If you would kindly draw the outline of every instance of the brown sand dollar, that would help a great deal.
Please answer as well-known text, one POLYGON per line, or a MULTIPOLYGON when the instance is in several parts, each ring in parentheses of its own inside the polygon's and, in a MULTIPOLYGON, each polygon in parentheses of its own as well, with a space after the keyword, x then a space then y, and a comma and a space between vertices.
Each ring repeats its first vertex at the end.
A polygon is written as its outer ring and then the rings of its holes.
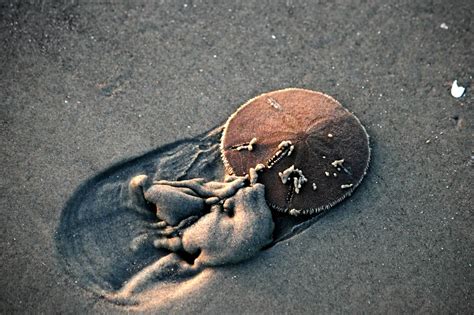
POLYGON ((221 141, 221 153, 228 174, 243 175, 260 163, 264 165, 258 180, 265 185, 267 202, 274 209, 294 215, 317 213, 334 205, 350 195, 360 183, 367 170, 370 158, 369 140, 368 135, 358 119, 333 98, 322 93, 303 89, 290 88, 263 94, 250 100, 239 108, 227 121, 221 141))

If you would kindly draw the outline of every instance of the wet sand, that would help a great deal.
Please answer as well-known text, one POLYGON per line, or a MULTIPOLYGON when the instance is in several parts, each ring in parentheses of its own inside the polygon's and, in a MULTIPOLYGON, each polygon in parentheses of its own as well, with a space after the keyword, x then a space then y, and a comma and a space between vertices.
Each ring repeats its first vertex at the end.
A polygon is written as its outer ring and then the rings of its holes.
POLYGON ((353 196, 339 205, 305 231, 265 251, 251 261, 216 269, 203 285, 182 294, 169 293, 169 302, 160 306, 160 312, 201 313, 294 313, 393 312, 468 313, 473 307, 472 163, 472 72, 472 5, 468 1, 391 4, 379 2, 344 5, 290 1, 265 5, 197 2, 150 4, 141 3, 77 5, 74 1, 54 6, 45 1, 30 5, 14 2, 0 6, 0 96, 2 187, 0 312, 119 312, 123 310, 84 290, 63 270, 56 248, 55 238, 62 210, 79 185, 112 165, 181 139, 192 138, 222 124, 243 102, 264 92, 293 86, 327 92, 358 117, 371 137, 372 159, 368 174, 353 196), (449 94, 452 80, 468 88, 464 96, 457 100, 449 94))

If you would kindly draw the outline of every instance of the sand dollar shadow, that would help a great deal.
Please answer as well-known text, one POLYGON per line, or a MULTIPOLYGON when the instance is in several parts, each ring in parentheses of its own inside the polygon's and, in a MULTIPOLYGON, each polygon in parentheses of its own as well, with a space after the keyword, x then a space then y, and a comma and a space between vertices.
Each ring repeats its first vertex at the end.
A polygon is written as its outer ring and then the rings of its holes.
MULTIPOLYGON (((120 289, 135 275, 171 252, 153 247, 154 230, 152 226, 156 221, 155 213, 134 205, 128 192, 130 180, 138 174, 145 174, 152 178, 174 181, 199 177, 209 180, 222 180, 225 173, 223 164, 221 160, 219 146, 223 127, 219 127, 194 138, 175 142, 156 149, 144 155, 117 164, 107 169, 85 182, 74 194, 67 203, 63 211, 56 235, 57 251, 59 259, 65 270, 78 285, 101 296, 109 296, 120 289)), ((275 226, 272 243, 266 247, 269 248, 278 241, 289 237, 310 225, 314 217, 299 218, 273 213, 273 219, 275 226)), ((156 286, 170 287, 170 285, 189 284, 189 279, 196 273, 184 273, 180 274, 169 272, 156 281, 156 286)), ((151 292, 160 292, 155 289, 140 293, 142 297, 150 297, 151 292)), ((147 299, 138 297, 136 301, 143 303, 147 299)))

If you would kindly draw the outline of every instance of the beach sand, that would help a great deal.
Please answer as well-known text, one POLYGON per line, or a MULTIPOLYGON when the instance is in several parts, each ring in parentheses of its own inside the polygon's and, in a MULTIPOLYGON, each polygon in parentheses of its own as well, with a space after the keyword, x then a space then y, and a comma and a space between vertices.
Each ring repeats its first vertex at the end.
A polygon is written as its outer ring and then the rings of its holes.
POLYGON ((474 265, 472 225, 473 144, 472 79, 473 68, 472 21, 473 5, 466 1, 428 1, 391 4, 380 1, 345 4, 284 1, 275 3, 191 2, 84 4, 70 1, 54 5, 42 0, 31 4, 15 1, 0 4, 0 92, 1 190, 0 313, 63 312, 122 312, 126 310, 94 295, 66 271, 56 243, 62 211, 78 187, 112 165, 137 157, 173 142, 196 137, 223 124, 237 108, 251 98, 268 91, 290 87, 306 88, 330 94, 359 118, 370 136, 372 155, 367 175, 352 197, 338 205, 309 228, 263 252, 249 261, 209 271, 178 293, 171 289, 154 311, 184 313, 370 313, 389 312, 470 313, 473 308, 474 265), (450 95, 451 84, 455 79, 468 90, 459 100, 450 95))

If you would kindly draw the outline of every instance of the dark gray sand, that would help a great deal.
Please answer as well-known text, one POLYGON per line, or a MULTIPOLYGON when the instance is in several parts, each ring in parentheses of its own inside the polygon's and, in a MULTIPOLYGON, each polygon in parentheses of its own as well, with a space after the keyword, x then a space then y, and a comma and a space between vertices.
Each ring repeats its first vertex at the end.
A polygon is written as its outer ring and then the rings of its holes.
POLYGON ((67 275, 57 251, 55 239, 63 208, 79 186, 112 165, 181 139, 193 138, 217 126, 248 99, 264 92, 292 86, 322 91, 333 96, 358 117, 371 137, 372 161, 366 178, 351 198, 337 206, 303 232, 268 249, 246 263, 219 268, 204 275, 206 282, 189 284, 191 289, 167 293, 159 312, 237 313, 394 312, 467 313, 473 309, 474 272, 472 200, 472 139, 473 5, 468 1, 446 1, 397 4, 355 2, 349 5, 292 1, 241 5, 229 3, 187 2, 138 3, 78 5, 74 0, 55 5, 42 1, 27 4, 17 1, 0 3, 0 100, 2 176, 0 312, 117 312, 124 310, 81 288, 81 280, 67 275), (463 97, 456 99, 449 94, 454 79, 468 89, 463 97))

